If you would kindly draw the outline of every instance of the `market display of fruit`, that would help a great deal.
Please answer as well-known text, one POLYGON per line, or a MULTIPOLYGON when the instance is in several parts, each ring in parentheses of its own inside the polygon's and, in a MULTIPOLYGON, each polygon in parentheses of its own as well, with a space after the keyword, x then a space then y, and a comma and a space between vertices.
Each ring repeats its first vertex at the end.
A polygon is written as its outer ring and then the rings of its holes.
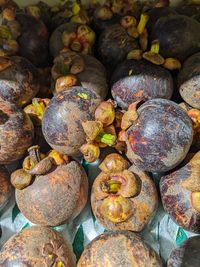
MULTIPOLYGON (((172 1, 164 0, 149 1, 119 0, 108 0, 103 3, 95 2, 83 3, 79 1, 62 1, 52 6, 45 2, 31 3, 22 7, 11 0, 0 0, 0 7, 0 207, 1 215, 6 211, 11 200, 15 202, 14 212, 19 211, 29 223, 22 229, 16 228, 11 232, 15 235, 6 237, 0 251, 0 266, 61 267, 162 267, 165 260, 168 267, 193 267, 200 266, 199 252, 200 216, 200 21, 200 4, 194 0, 186 1, 177 7, 173 7, 172 1), (173 250, 168 260, 159 257, 153 249, 153 244, 146 245, 145 234, 152 235, 151 230, 158 219, 158 206, 177 226, 179 232, 184 229, 187 233, 186 238, 193 234, 198 235, 187 240, 173 250), (97 228, 104 229, 103 233, 89 243, 90 236, 73 254, 70 242, 74 237, 78 243, 80 239, 71 232, 73 226, 81 236, 83 230, 77 225, 84 223, 90 215, 97 228), (64 239, 58 232, 64 225, 69 227, 70 243, 64 239)), ((0 228, 3 234, 8 226, 2 225, 0 216, 0 228)), ((159 237, 154 240, 146 243, 159 243, 159 237)), ((15 214, 9 219, 14 220, 15 214)))

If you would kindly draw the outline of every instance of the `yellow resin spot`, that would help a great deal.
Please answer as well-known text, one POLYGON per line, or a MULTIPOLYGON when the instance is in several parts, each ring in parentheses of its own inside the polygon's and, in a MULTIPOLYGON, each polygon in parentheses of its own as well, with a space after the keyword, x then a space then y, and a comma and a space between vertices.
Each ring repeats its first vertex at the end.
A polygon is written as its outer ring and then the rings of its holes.
POLYGON ((81 98, 85 100, 89 99, 88 98, 88 95, 85 93, 78 93, 77 95, 81 98))

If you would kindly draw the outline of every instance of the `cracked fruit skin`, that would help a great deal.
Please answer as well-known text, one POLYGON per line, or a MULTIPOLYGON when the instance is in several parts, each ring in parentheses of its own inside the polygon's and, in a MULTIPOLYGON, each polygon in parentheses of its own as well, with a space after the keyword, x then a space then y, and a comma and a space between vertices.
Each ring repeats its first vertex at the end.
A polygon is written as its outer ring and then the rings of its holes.
POLYGON ((49 62, 48 43, 49 38, 49 34, 46 27, 43 23, 43 22, 39 20, 32 16, 25 14, 19 13, 17 14, 16 15, 16 20, 20 23, 22 31, 22 33, 17 40, 17 41, 19 45, 19 52, 18 50, 19 55, 26 58, 32 62, 36 67, 43 67, 47 66, 49 62))
POLYGON ((161 99, 152 99, 141 105, 137 111, 138 113, 138 118, 126 132, 127 136, 126 140, 127 146, 127 156, 131 162, 135 164, 138 167, 145 171, 154 172, 165 172, 170 170, 177 166, 186 156, 189 150, 193 140, 193 134, 192 123, 189 117, 185 111, 175 103, 169 100, 161 99))
POLYGON ((62 236, 57 232, 48 227, 36 226, 31 226, 31 227, 24 229, 18 233, 12 236, 4 245, 1 250, 0 255, 0 266, 8 267, 21 266, 39 267, 44 266, 58 266, 59 262, 63 264, 59 266, 71 267, 76 267, 76 258, 68 242, 64 240, 62 236))
POLYGON ((170 72, 159 66, 157 66, 144 60, 137 61, 135 60, 126 60, 121 64, 117 67, 112 76, 111 83, 112 85, 111 90, 113 98, 116 100, 118 105, 123 109, 127 109, 130 104, 139 100, 147 101, 149 99, 157 98, 161 98, 170 99, 172 95, 174 86, 172 77, 170 72))
MULTIPOLYGON (((26 59, 18 56, 14 56, 7 60, 10 61, 10 66, 1 71, 0 72, 0 84, 1 82, 0 91, 0 96, 2 100, 11 102, 21 106, 25 105, 31 101, 39 91, 39 82, 38 84, 39 75, 38 71, 33 64, 26 59)), ((1 59, 4 60, 4 58, 0 58, 0 65, 1 63, 1 59)))
POLYGON ((144 243, 140 237, 134 233, 127 231, 117 231, 113 232, 108 232, 101 235, 96 238, 87 246, 83 252, 79 261, 77 267, 103 267, 107 266, 118 267, 128 267, 132 266, 137 267, 162 267, 163 265, 159 257, 154 250, 144 243))
POLYGON ((200 23, 193 19, 189 17, 181 15, 172 15, 168 17, 163 17, 158 20, 154 26, 150 37, 151 41, 158 40, 160 44, 160 54, 165 58, 171 57, 176 58, 180 60, 185 60, 186 58, 199 51, 200 43, 200 23), (187 35, 187 38, 184 37, 187 35))
POLYGON ((2 210, 7 203, 11 195, 11 188, 10 177, 9 173, 5 167, 4 166, 0 166, 0 210, 2 210))
POLYGON ((167 267, 199 267, 200 257, 200 249, 199 245, 200 241, 200 236, 194 236, 192 237, 191 237, 180 245, 180 246, 173 250, 167 262, 167 267))
POLYGON ((35 180, 27 187, 22 190, 16 190, 16 201, 18 206, 20 210, 24 215, 28 219, 33 223, 45 226, 55 226, 60 225, 75 218, 81 212, 85 205, 87 200, 88 192, 88 183, 87 176, 83 168, 76 162, 74 161, 66 165, 65 164, 55 167, 48 173, 44 175, 36 176, 35 180))
POLYGON ((94 114, 95 110, 100 103, 102 99, 96 93, 84 88, 76 86, 71 88, 72 89, 65 90, 59 93, 52 98, 44 113, 42 121, 42 128, 44 136, 48 144, 53 148, 62 154, 66 154, 70 156, 81 155, 79 150, 82 145, 86 143, 86 137, 81 124, 83 121, 92 120, 94 119, 94 114))
POLYGON ((23 157, 26 151, 31 145, 33 140, 34 134, 34 128, 32 123, 28 115, 20 108, 14 104, 8 103, 10 102, 0 101, 0 148, 1 146, 0 153, 0 164, 9 164, 23 157))
POLYGON ((177 224, 188 231, 200 234, 200 213, 192 206, 199 203, 192 203, 192 191, 195 190, 200 191, 199 180, 199 163, 195 164, 196 158, 198 161, 199 153, 197 153, 186 165, 171 173, 163 177, 160 182, 160 189, 163 206, 165 210, 177 224))
POLYGON ((137 183, 137 190, 132 196, 127 194, 130 188, 130 183, 127 189, 126 186, 123 186, 123 180, 125 177, 120 172, 107 174, 102 172, 95 178, 92 188, 91 199, 91 203, 93 212, 98 221, 102 225, 107 229, 112 230, 126 230, 138 232, 142 231, 149 222, 153 217, 157 208, 158 200, 157 192, 154 184, 150 177, 144 172, 140 170, 135 166, 131 166, 128 170, 135 176, 137 183), (115 179, 120 181, 122 176, 122 182, 121 189, 119 189, 117 193, 108 193, 102 190, 102 183, 107 181, 112 182, 112 180, 108 180, 113 177, 115 183, 115 179))
POLYGON ((179 90, 180 94, 186 103, 195 108, 200 109, 200 63, 199 65, 200 59, 200 52, 195 54, 188 58, 187 59, 184 63, 182 68, 179 73, 178 78, 179 90))

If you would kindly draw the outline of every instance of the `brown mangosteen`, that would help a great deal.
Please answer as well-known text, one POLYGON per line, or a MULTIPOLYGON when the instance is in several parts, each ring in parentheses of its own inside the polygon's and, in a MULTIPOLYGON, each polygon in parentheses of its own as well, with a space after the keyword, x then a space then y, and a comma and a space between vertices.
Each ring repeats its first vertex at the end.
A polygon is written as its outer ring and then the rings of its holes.
POLYGON ((191 237, 187 240, 183 242, 180 246, 173 250, 167 262, 167 267, 199 267, 200 259, 200 249, 199 245, 200 241, 200 236, 195 236, 191 237))
POLYGON ((195 108, 196 108, 200 109, 200 52, 193 55, 187 59, 184 63, 182 68, 179 73, 178 78, 178 82, 179 90, 180 94, 186 103, 195 108))
POLYGON ((168 58, 172 57, 181 60, 183 60, 195 53, 200 51, 200 25, 197 21, 192 18, 182 15, 172 15, 168 17, 163 17, 158 20, 154 26, 151 35, 151 41, 158 40, 160 47, 160 53, 163 57, 168 58))
POLYGON ((93 56, 81 54, 74 52, 70 51, 68 52, 62 53, 54 59, 54 65, 52 69, 52 76, 53 80, 52 84, 55 94, 70 87, 80 84, 84 88, 86 88, 95 92, 104 99, 107 95, 108 91, 107 77, 106 71, 103 65, 95 58, 93 56))
POLYGON ((185 229, 192 232, 200 234, 200 177, 199 173, 200 167, 200 152, 197 152, 193 158, 184 166, 167 175, 162 178, 160 184, 160 188, 163 206, 165 210, 172 218, 176 223, 185 229))
POLYGON ((79 261, 77 267, 106 267, 110 266, 115 267, 128 267, 132 266, 137 267, 163 267, 161 260, 154 250, 150 248, 147 244, 143 242, 141 238, 137 235, 131 232, 127 231, 117 231, 115 232, 108 232, 101 235, 96 238, 87 246, 83 252, 79 261))
POLYGON ((104 64, 109 67, 111 67, 115 66, 120 63, 124 60, 125 60, 127 56, 130 51, 138 48, 138 44, 137 40, 129 35, 127 29, 122 26, 119 24, 114 24, 114 25, 107 27, 102 33, 99 38, 98 43, 98 52, 99 58, 102 62, 104 64))
POLYGON ((21 266, 37 267, 48 266, 52 266, 63 267, 61 266, 70 267, 76 267, 76 258, 70 246, 66 240, 57 232, 47 227, 33 226, 26 229, 24 229, 10 238, 4 245, 0 253, 0 266, 8 267, 21 266))
POLYGON ((70 51, 79 52, 85 54, 91 54, 93 49, 93 47, 95 40, 95 34, 92 29, 88 26, 75 23, 66 23, 61 25, 52 33, 52 34, 50 38, 50 52, 53 58, 55 58, 60 52, 65 51, 72 50, 70 51))
POLYGON ((1 82, 0 91, 0 97, 2 100, 11 102, 21 106, 23 106, 31 101, 32 98, 38 93, 40 85, 38 81, 39 77, 39 73, 33 64, 26 59, 22 57, 15 56, 10 58, 6 57, 0 57, 0 84, 1 82))
POLYGON ((157 206, 158 201, 157 192, 154 184, 150 177, 144 172, 133 166, 128 169, 129 163, 118 154, 111 154, 106 157, 99 167, 102 171, 96 178, 92 186, 91 203, 93 212, 98 221, 106 228, 110 230, 128 230, 137 232, 142 231, 152 218, 154 216, 157 206))
POLYGON ((48 144, 55 149, 61 153, 66 154, 71 156, 80 155, 79 149, 86 141, 86 136, 83 129, 81 123, 85 121, 93 119, 95 110, 100 103, 102 99, 96 93, 92 91, 78 86, 76 86, 69 89, 62 91, 53 97, 50 102, 45 111, 42 121, 42 128, 44 136, 48 144))
POLYGON ((112 86, 111 90, 113 98, 116 100, 118 105, 123 109, 127 109, 130 104, 136 101, 141 100, 145 101, 149 99, 156 98, 163 98, 170 99, 172 95, 173 91, 173 80, 170 72, 159 66, 153 64, 144 60, 138 60, 140 61, 132 60, 127 60, 119 65, 114 72, 112 76, 111 82, 112 86))
POLYGON ((4 207, 7 203, 11 195, 11 191, 10 176, 7 170, 4 166, 0 166, 0 210, 4 208, 4 207))
POLYGON ((180 163, 186 156, 189 150, 193 140, 193 129, 191 120, 185 111, 177 104, 169 100, 163 99, 153 99, 147 101, 138 108, 137 112, 130 116, 130 128, 125 128, 126 132, 127 156, 130 160, 130 161, 143 170, 153 172, 165 172, 172 169, 180 163))
POLYGON ((200 12, 200 7, 199 5, 191 4, 185 4, 187 5, 181 4, 183 5, 179 5, 176 9, 176 10, 179 14, 187 16, 192 17, 196 15, 200 12))
POLYGON ((32 123, 28 115, 22 110, 17 106, 8 102, 0 101, 0 130, 1 128, 0 135, 0 164, 8 164, 14 161, 18 160, 23 157, 28 147, 32 144, 34 133, 34 128, 32 123))
POLYGON ((23 169, 20 169, 12 173, 11 178, 11 182, 16 189, 16 201, 20 210, 32 223, 47 226, 55 226, 60 225, 73 219, 80 214, 87 201, 88 193, 88 182, 86 173, 80 164, 74 161, 69 163, 69 158, 64 155, 62 156, 57 152, 51 153, 46 157, 39 153, 39 149, 38 146, 29 147, 29 156, 23 161, 23 169))
POLYGON ((171 15, 177 14, 177 12, 172 8, 168 6, 163 6, 165 7, 155 7, 149 10, 147 13, 149 17, 147 24, 147 29, 149 34, 151 33, 154 26, 158 19, 162 17, 167 17, 171 15))

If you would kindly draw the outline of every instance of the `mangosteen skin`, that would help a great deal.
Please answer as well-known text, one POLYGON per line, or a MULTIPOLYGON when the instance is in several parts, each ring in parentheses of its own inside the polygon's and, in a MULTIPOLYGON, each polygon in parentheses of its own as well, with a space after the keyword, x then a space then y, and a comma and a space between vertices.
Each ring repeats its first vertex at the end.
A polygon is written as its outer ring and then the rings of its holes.
POLYGON ((0 148, 1 146, 0 153, 0 164, 8 164, 13 162, 22 158, 27 150, 32 144, 33 139, 34 135, 34 128, 32 123, 28 115, 20 108, 14 104, 4 101, 0 101, 0 148))
POLYGON ((113 25, 114 24, 115 24, 119 23, 121 16, 117 15, 118 14, 113 14, 113 17, 110 19, 104 20, 97 18, 96 14, 95 13, 94 11, 93 21, 92 19, 92 25, 91 25, 94 30, 97 34, 100 34, 109 27, 113 25))
POLYGON ((200 109, 200 52, 193 55, 186 60, 183 65, 182 68, 179 73, 178 78, 178 82, 179 90, 180 94, 186 103, 195 108, 196 108, 200 109))
POLYGON ((95 110, 100 103, 102 99, 96 93, 90 90, 77 86, 76 87, 72 87, 59 93, 52 98, 44 113, 42 121, 42 130, 45 138, 48 144, 53 148, 63 154, 66 154, 72 156, 78 156, 82 154, 78 150, 82 145, 86 143, 86 137, 81 124, 83 121, 90 120, 94 120, 94 114, 95 110))
POLYGON ((163 206, 165 210, 177 224, 186 230, 195 233, 200 234, 200 213, 193 208, 191 200, 191 191, 184 188, 181 184, 184 181, 189 177, 192 176, 192 164, 188 162, 188 164, 181 168, 169 174, 170 175, 163 176, 160 182, 160 189, 163 206))
POLYGON ((119 24, 114 24, 103 31, 99 38, 98 45, 97 43, 98 54, 100 61, 105 65, 112 68, 126 59, 127 54, 132 50, 137 48, 138 46, 137 42, 134 38, 130 37, 124 28, 119 24))
POLYGON ((88 183, 87 176, 84 170, 80 164, 74 161, 70 162, 72 163, 62 165, 55 168, 51 171, 45 175, 41 175, 36 177, 32 184, 22 190, 16 190, 16 202, 20 210, 32 223, 41 225, 46 226, 57 226, 74 219, 81 212, 85 205, 87 201, 88 191, 88 183))
POLYGON ((35 97, 39 90, 40 86, 38 81, 39 77, 38 71, 34 65, 29 61, 25 58, 17 56, 15 56, 8 59, 11 61, 11 65, 7 68, 1 71, 0 72, 0 97, 2 100, 10 102, 22 106, 28 103, 35 97))
POLYGON ((150 9, 147 13, 149 17, 149 19, 147 23, 147 30, 149 34, 151 33, 154 26, 158 19, 162 17, 168 17, 168 16, 177 14, 177 12, 173 9, 172 8, 167 6, 168 7, 157 7, 150 9))
POLYGON ((152 99, 141 105, 137 111, 138 113, 138 118, 126 132, 127 134, 127 156, 131 162, 135 164, 139 168, 145 171, 154 172, 165 172, 172 169, 180 163, 186 156, 192 143, 193 137, 193 130, 191 120, 185 111, 175 103, 169 100, 163 99, 152 99))
POLYGON ((115 100, 119 106, 123 109, 127 109, 130 104, 136 101, 141 100, 146 101, 153 98, 161 98, 170 99, 173 93, 173 79, 169 71, 161 67, 148 62, 144 60, 137 61, 133 60, 126 60, 117 67, 112 76, 111 81, 112 86, 111 89, 112 95, 115 100))
POLYGON ((150 37, 151 41, 158 40, 160 44, 160 53, 164 58, 172 57, 177 58, 180 60, 184 60, 188 57, 199 51, 200 51, 200 25, 197 21, 192 18, 182 15, 172 15, 174 16, 164 17, 160 18, 156 23, 153 29, 150 37))
POLYGON ((163 267, 162 263, 155 251, 150 248, 145 244, 139 236, 132 232, 126 231, 116 231, 114 232, 108 232, 101 235, 96 238, 87 246, 83 252, 79 261, 77 267, 102 267, 106 266, 119 267, 128 267, 132 266, 137 267, 146 267, 144 266, 153 267, 163 267))
POLYGON ((180 245, 179 247, 173 250, 169 258, 167 263, 167 267, 199 267, 200 259, 200 249, 199 245, 200 241, 200 236, 195 236, 191 237, 180 245))
POLYGON ((9 199, 11 195, 11 191, 10 176, 7 170, 4 166, 1 165, 0 168, 0 212, 8 202, 9 199))
POLYGON ((64 49, 64 46, 62 40, 62 35, 64 31, 75 32, 76 32, 80 24, 72 23, 66 23, 59 26, 59 27, 54 30, 50 37, 49 44, 49 48, 51 56, 54 58, 64 49))
POLYGON ((47 29, 43 22, 36 18, 32 16, 25 14, 21 13, 17 13, 16 16, 17 21, 20 23, 21 27, 22 33, 18 39, 17 40, 17 41, 19 45, 19 49, 18 53, 29 60, 37 67, 44 67, 48 65, 49 63, 49 55, 48 48, 49 34, 47 29))
POLYGON ((35 267, 50 266, 58 266, 59 261, 62 262, 63 266, 70 267, 76 267, 76 258, 69 244, 63 238, 59 233, 47 227, 33 226, 28 228, 24 229, 10 238, 4 245, 1 251, 0 256, 0 266, 8 267, 23 266, 35 267))

